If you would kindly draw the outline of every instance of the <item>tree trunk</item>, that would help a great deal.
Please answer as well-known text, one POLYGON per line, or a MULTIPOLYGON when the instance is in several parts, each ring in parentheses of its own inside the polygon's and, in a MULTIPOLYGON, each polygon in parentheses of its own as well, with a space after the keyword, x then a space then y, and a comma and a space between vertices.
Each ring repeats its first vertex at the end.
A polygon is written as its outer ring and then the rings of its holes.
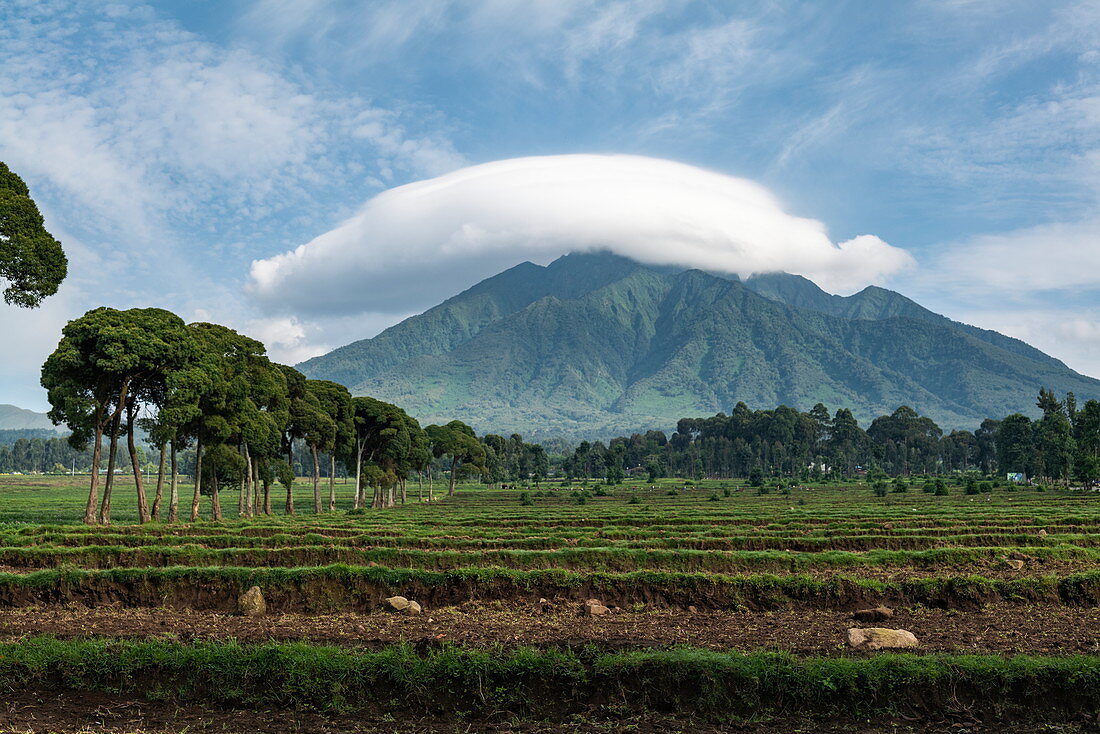
POLYGON ((127 447, 130 457, 136 487, 139 522, 143 524, 151 520, 139 461, 134 438, 134 424, 136 416, 136 405, 132 403, 127 408, 127 447))
POLYGON ((273 514, 271 492, 271 483, 264 481, 263 486, 264 501, 263 510, 265 515, 270 516, 273 514))
POLYGON ((243 443, 240 450, 244 457, 246 462, 246 470, 242 473, 239 484, 238 509, 238 517, 247 517, 247 508, 250 504, 247 494, 247 489, 249 485, 249 474, 250 464, 248 460, 246 448, 243 443))
POLYGON ((105 411, 105 407, 101 405, 96 408, 95 442, 93 448, 89 494, 84 519, 84 524, 93 525, 97 522, 96 512, 98 503, 99 473, 101 458, 102 441, 104 424, 103 415, 105 411))
POLYGON ((223 518, 220 502, 220 484, 216 472, 213 476, 211 489, 212 505, 212 512, 213 520, 220 522, 223 518))
POLYGON ((402 505, 406 504, 407 500, 407 482, 405 478, 402 478, 400 483, 401 489, 401 503, 402 505))
POLYGON ((363 503, 363 490, 361 482, 362 456, 365 447, 362 440, 357 438, 356 469, 356 477, 354 494, 353 509, 357 510, 362 509, 363 503))
POLYGON ((167 453, 166 448, 166 443, 162 443, 160 447, 160 452, 156 487, 152 511, 152 517, 158 521, 161 521, 164 483, 167 453))
MULTIPOLYGON (((294 515, 295 511, 293 499, 293 479, 290 486, 287 489, 287 493, 284 511, 285 515, 294 515)), ((293 457, 293 438, 288 445, 288 462, 290 466, 292 475, 295 475, 293 457)))
POLYGON ((335 470, 336 462, 334 452, 330 456, 329 496, 329 502, 328 509, 331 513, 336 510, 335 470))
POLYGON ((454 457, 452 461, 450 482, 449 485, 448 496, 453 496, 454 494, 457 475, 457 470, 459 463, 458 457, 454 457))
POLYGON ((418 499, 421 504, 424 500, 423 487, 423 471, 418 469, 418 499))
POLYGON ((320 514, 322 511, 322 505, 319 487, 319 467, 318 446, 315 444, 310 447, 313 464, 313 477, 312 475, 313 484, 314 504, 315 514, 320 514))
POLYGON ((178 472, 176 442, 172 439, 170 449, 170 461, 171 473, 170 492, 169 515, 169 522, 174 523, 178 521, 178 505, 179 501, 178 486, 178 472))
POLYGON ((99 513, 99 521, 103 524, 110 524, 111 502, 111 497, 114 481, 114 472, 117 455, 117 441, 122 415, 125 408, 129 380, 125 380, 119 394, 119 401, 111 423, 108 466, 107 477, 105 483, 104 492, 99 513))
POLYGON ((202 462, 202 447, 201 440, 196 441, 196 464, 194 478, 194 489, 190 517, 190 522, 195 522, 199 516, 199 512, 201 488, 202 462))
POLYGON ((430 463, 427 469, 428 481, 428 502, 430 503, 434 502, 434 490, 432 470, 430 463))

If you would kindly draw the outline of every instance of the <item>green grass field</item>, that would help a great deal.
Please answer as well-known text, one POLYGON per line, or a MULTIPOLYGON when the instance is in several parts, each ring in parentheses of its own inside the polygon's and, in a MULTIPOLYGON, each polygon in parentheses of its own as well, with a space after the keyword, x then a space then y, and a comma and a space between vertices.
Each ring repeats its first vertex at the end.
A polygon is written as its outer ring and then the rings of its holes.
MULTIPOLYGON (((658 483, 503 489, 461 483, 455 497, 422 504, 411 484, 408 503, 392 509, 350 512, 350 484, 337 483, 341 509, 314 515, 310 481, 297 481, 295 517, 236 518, 236 492, 222 492, 225 522, 136 525, 132 482, 116 486, 112 526, 82 525, 87 477, 5 476, 0 478, 0 684, 18 691, 97 691, 99 695, 134 698, 126 680, 152 681, 139 697, 154 704, 275 708, 333 717, 368 711, 374 716, 414 715, 457 730, 505 708, 522 723, 584 721, 593 726, 627 727, 656 712, 687 728, 750 720, 766 732, 794 726, 842 726, 857 716, 881 716, 917 731, 937 717, 983 717, 993 723, 1043 718, 1068 732, 1081 730, 1100 698, 1100 495, 1000 487, 987 494, 935 496, 915 488, 879 497, 861 483, 797 486, 763 495, 739 482, 663 480, 658 483), (886 626, 910 629, 922 643, 904 655, 849 650, 844 636, 854 609, 884 604, 897 614, 886 626), (235 616, 237 597, 257 584, 268 602, 268 616, 255 621, 235 616), (389 611, 384 598, 399 594, 421 601, 425 614, 412 618, 389 611), (611 610, 603 617, 583 616, 585 600, 595 597, 611 610)), ((181 506, 189 507, 191 486, 184 485, 181 506)))

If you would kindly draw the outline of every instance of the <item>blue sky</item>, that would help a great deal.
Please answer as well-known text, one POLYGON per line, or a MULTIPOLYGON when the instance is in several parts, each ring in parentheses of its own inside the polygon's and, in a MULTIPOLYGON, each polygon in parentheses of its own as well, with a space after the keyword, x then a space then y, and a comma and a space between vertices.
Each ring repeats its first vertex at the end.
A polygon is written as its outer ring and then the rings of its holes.
MULTIPOLYGON (((0 5, 0 157, 28 181, 53 233, 67 246, 73 268, 63 290, 38 311, 0 309, 8 347, 0 359, 0 401, 44 409, 36 374, 65 321, 98 304, 167 306, 188 319, 219 320, 267 341, 274 357, 290 363, 368 335, 475 282, 509 260, 546 259, 567 248, 568 228, 535 251, 523 242, 490 258, 436 259, 430 249, 408 250, 426 259, 419 288, 384 299, 386 264, 407 247, 408 228, 344 242, 332 266, 365 298, 318 310, 303 293, 335 286, 324 273, 285 282, 295 292, 258 294, 251 266, 332 233, 386 189, 503 159, 583 153, 622 154, 675 161, 754 182, 792 216, 819 222, 835 244, 869 234, 909 253, 915 265, 857 276, 894 288, 951 317, 1023 338, 1089 375, 1100 376, 1100 6, 1094 2, 726 2, 575 0, 221 0, 127 3, 10 0, 0 5)), ((482 191, 481 207, 510 206, 506 189, 482 191)), ((593 212, 570 210, 579 232, 592 225, 593 212)))

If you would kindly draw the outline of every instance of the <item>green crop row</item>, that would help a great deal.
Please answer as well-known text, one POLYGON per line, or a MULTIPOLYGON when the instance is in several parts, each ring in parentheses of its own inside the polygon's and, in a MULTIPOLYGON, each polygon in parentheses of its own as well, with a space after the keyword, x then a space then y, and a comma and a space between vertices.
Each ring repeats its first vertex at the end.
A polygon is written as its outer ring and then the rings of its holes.
POLYGON ((290 546, 274 548, 210 548, 195 544, 137 547, 94 545, 79 547, 30 547, 0 548, 0 565, 16 568, 46 568, 66 564, 90 568, 192 566, 298 566, 335 564, 366 565, 370 564, 425 569, 450 569, 468 566, 496 566, 519 569, 568 569, 611 571, 654 569, 674 571, 733 572, 756 571, 789 572, 812 570, 843 569, 910 568, 924 569, 965 564, 990 564, 1004 559, 1008 553, 1024 554, 1040 562, 1069 561, 1100 566, 1100 549, 1064 545, 1055 547, 1010 547, 944 548, 915 551, 872 550, 864 552, 836 551, 821 552, 662 550, 581 547, 550 550, 426 550, 411 548, 358 548, 339 545, 290 546))
POLYGON ((590 650, 481 650, 447 646, 418 655, 409 645, 368 652, 296 643, 268 644, 145 642, 37 638, 0 645, 0 689, 11 691, 42 689, 124 693, 161 701, 198 702, 241 708, 307 709, 325 712, 380 711, 478 715, 504 710, 527 715, 560 716, 598 706, 606 713, 627 714, 658 710, 689 710, 717 722, 799 715, 812 717, 947 714, 962 712, 995 720, 1048 718, 1094 712, 1100 705, 1100 658, 883 655, 866 658, 801 658, 779 653, 736 654, 684 649, 606 654, 590 650))
POLYGON ((239 593, 253 585, 261 586, 273 610, 320 612, 341 609, 370 609, 379 607, 384 597, 398 592, 438 607, 478 598, 520 599, 526 596, 582 599, 594 595, 621 606, 656 603, 684 607, 691 605, 728 609, 803 606, 819 608, 848 608, 863 604, 922 605, 937 607, 975 607, 991 601, 1036 602, 1094 605, 1100 604, 1100 569, 1071 575, 994 579, 977 576, 936 576, 883 580, 854 577, 762 574, 744 576, 647 570, 622 573, 569 571, 558 569, 521 570, 479 567, 437 570, 335 565, 294 568, 187 567, 85 570, 68 567, 22 574, 0 573, 0 606, 75 602, 93 604, 114 602, 129 606, 157 607, 166 605, 232 611, 239 593))

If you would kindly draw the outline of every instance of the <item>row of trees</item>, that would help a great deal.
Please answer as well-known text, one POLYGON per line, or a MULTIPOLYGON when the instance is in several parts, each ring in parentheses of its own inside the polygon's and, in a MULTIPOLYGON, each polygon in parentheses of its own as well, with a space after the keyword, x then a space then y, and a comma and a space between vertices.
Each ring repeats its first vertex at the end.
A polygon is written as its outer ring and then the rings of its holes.
POLYGON ((51 419, 71 429, 70 444, 78 450, 91 449, 91 477, 84 519, 86 523, 110 523, 112 494, 121 441, 125 443, 136 487, 139 520, 179 519, 179 455, 193 445, 195 462, 189 518, 199 518, 201 496, 209 494, 213 519, 222 519, 221 488, 238 487, 238 512, 243 516, 272 512, 271 487, 276 480, 286 488, 285 513, 293 515, 294 451, 296 444, 305 445, 311 458, 314 512, 336 508, 336 462, 355 470, 354 508, 366 506, 365 487, 373 488, 372 507, 388 507, 406 499, 406 478, 428 474, 428 500, 434 499, 430 467, 433 459, 448 457, 452 469, 449 493, 464 463, 483 470, 486 453, 470 428, 459 421, 423 428, 399 407, 367 397, 352 397, 345 387, 329 381, 310 380, 294 368, 269 361, 263 344, 223 326, 206 323, 185 324, 177 315, 157 308, 119 310, 104 307, 92 310, 65 326, 61 341, 42 367, 42 384, 48 392, 51 419), (137 436, 142 430, 159 453, 156 485, 151 505, 142 477, 137 436), (328 498, 324 503, 320 484, 321 462, 328 461, 328 498), (104 446, 107 453, 107 470, 100 493, 100 471, 104 446))
POLYGON ((1050 390, 1042 389, 1037 404, 1044 416, 1035 421, 1021 414, 983 421, 976 431, 955 430, 946 435, 933 420, 906 406, 873 420, 865 431, 847 408, 831 413, 822 403, 803 413, 784 405, 772 410, 754 410, 739 402, 730 415, 721 414, 708 418, 680 420, 672 436, 656 430, 613 439, 606 444, 583 442, 563 461, 562 470, 567 476, 621 478, 626 471, 646 471, 650 476, 719 477, 747 477, 755 470, 788 477, 827 473, 848 477, 861 470, 880 469, 893 476, 969 471, 1019 473, 1031 478, 1067 482, 1076 479, 1087 483, 1100 480, 1100 403, 1091 399, 1079 408, 1072 393, 1060 401, 1050 390))
POLYGON ((87 448, 80 450, 73 448, 66 439, 55 434, 51 437, 19 438, 9 444, 0 444, 0 473, 29 473, 67 471, 74 469, 84 471, 90 461, 91 453, 87 448))

